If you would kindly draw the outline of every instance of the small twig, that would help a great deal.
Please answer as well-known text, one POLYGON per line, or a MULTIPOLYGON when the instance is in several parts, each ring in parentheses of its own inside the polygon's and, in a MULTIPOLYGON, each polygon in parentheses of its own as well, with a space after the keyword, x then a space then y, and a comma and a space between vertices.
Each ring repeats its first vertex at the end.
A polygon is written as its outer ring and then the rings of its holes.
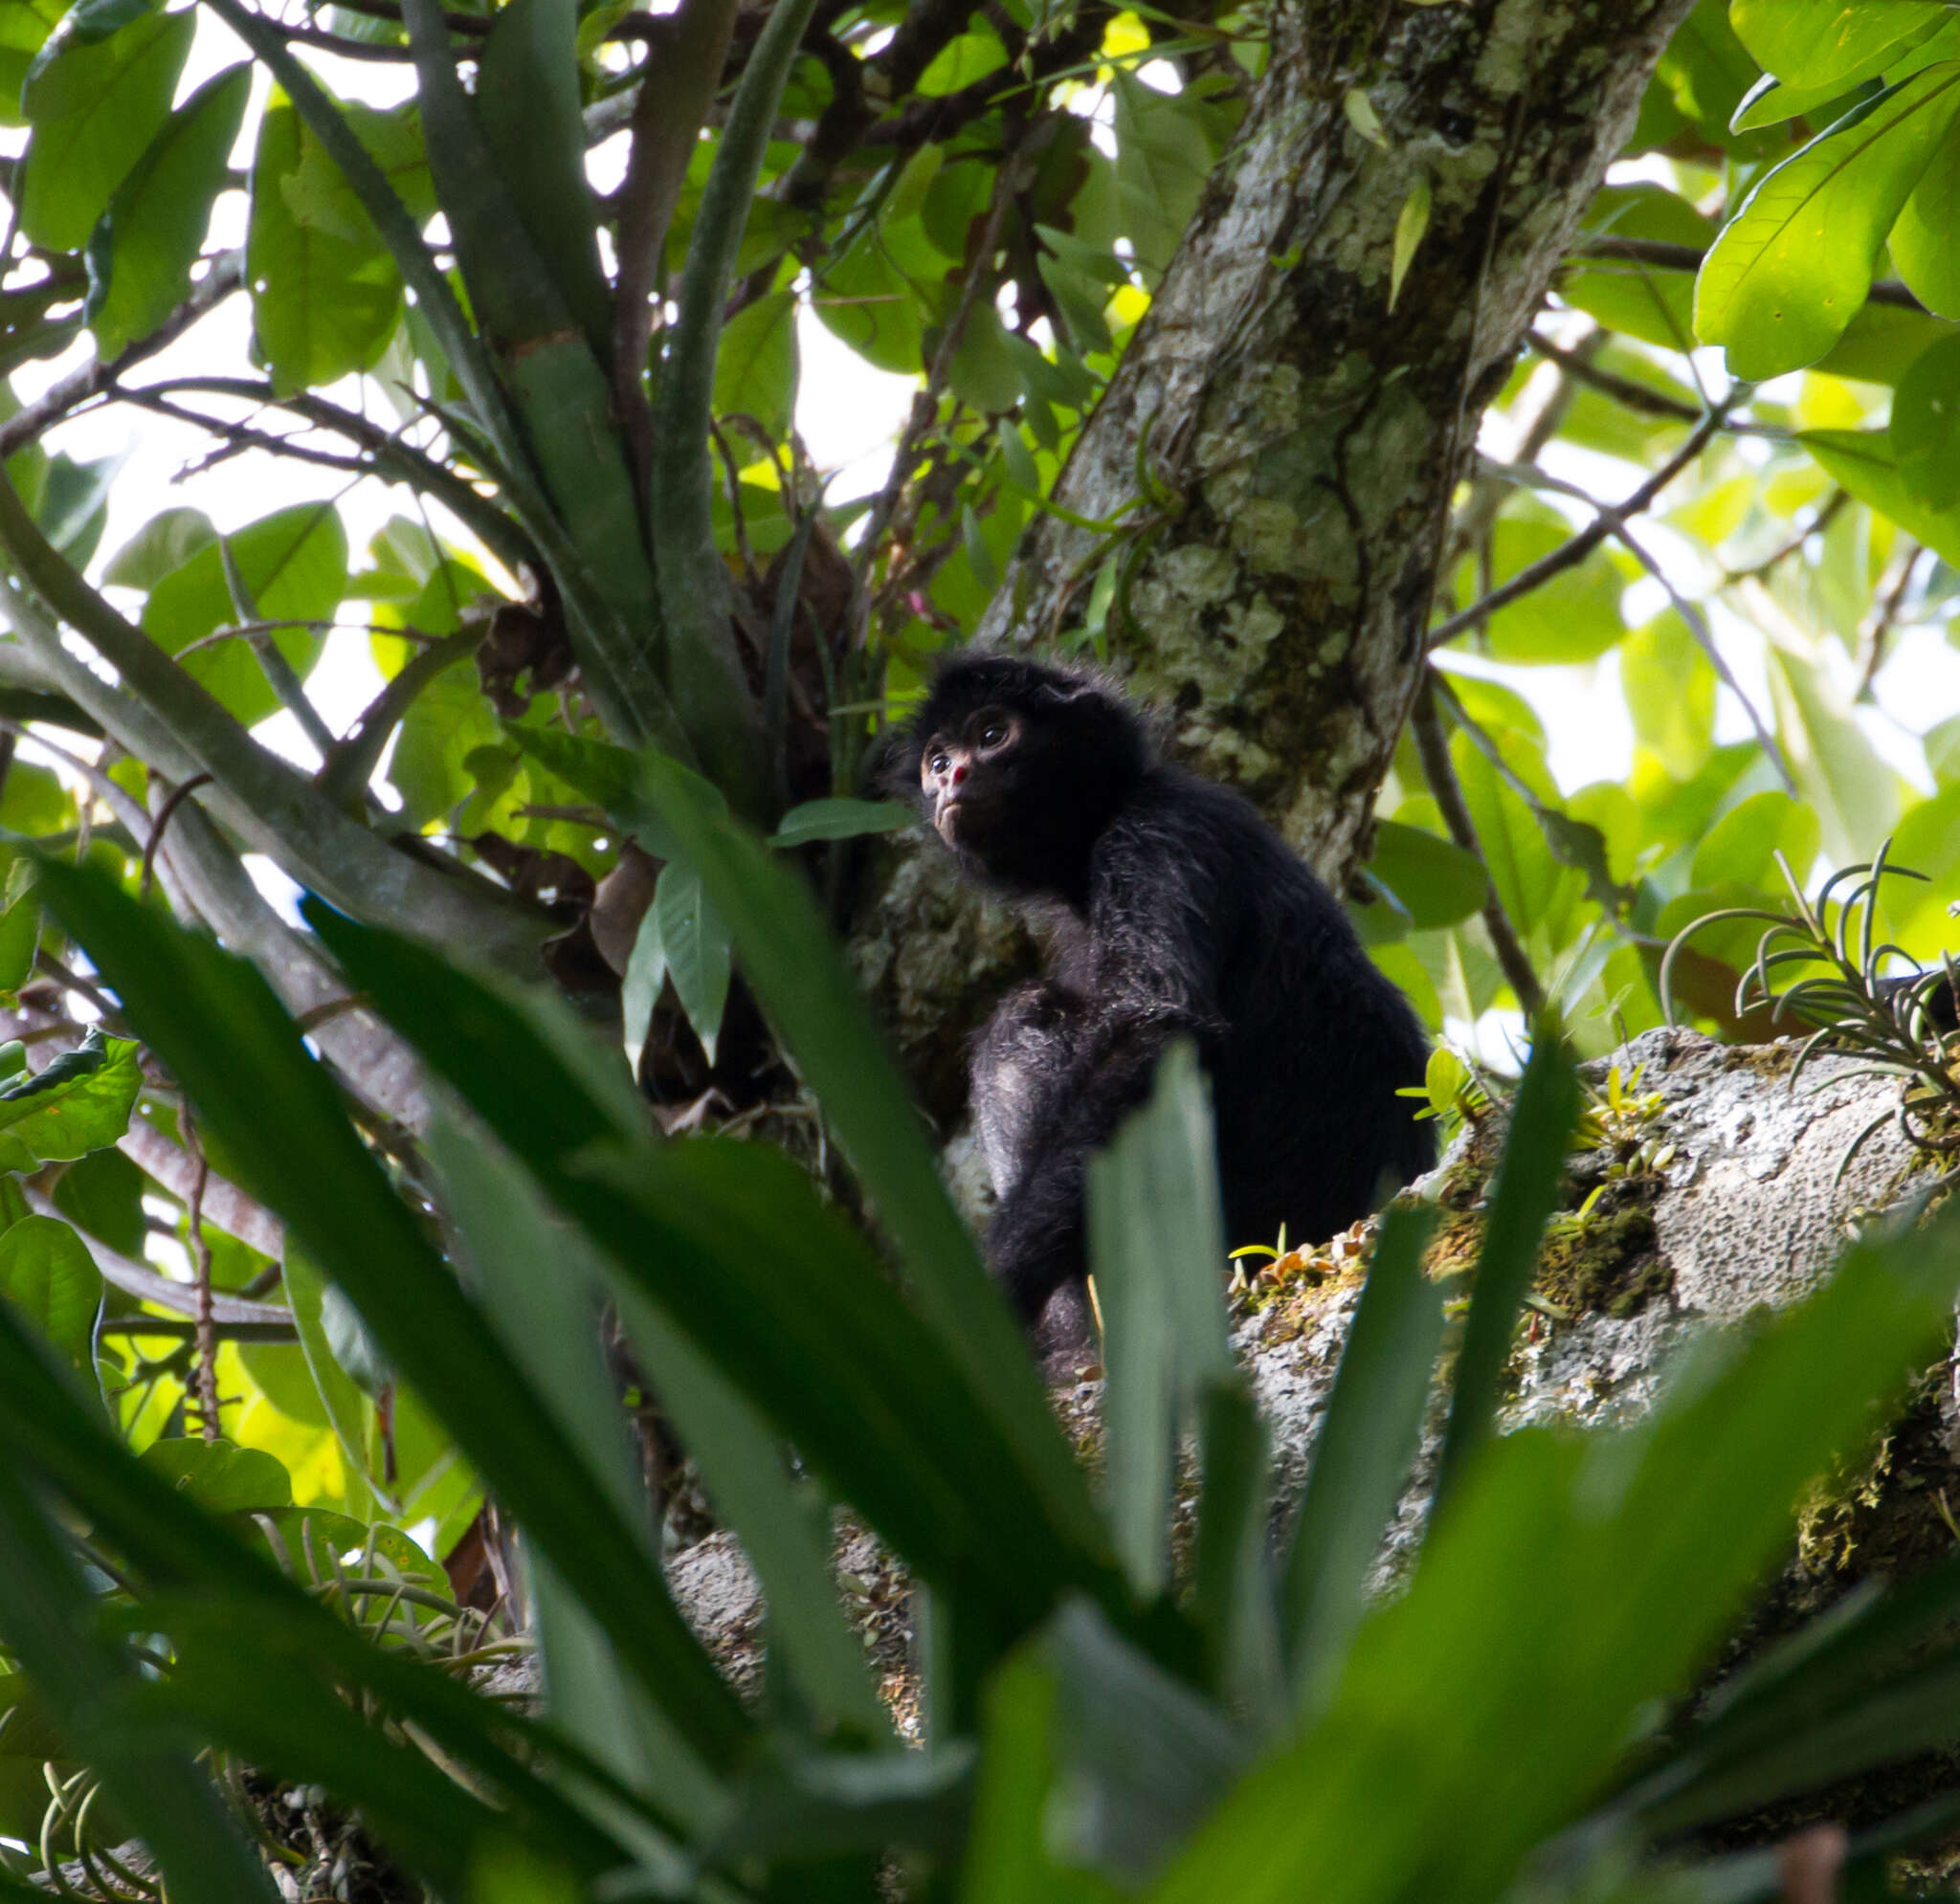
MULTIPOLYGON (((1488 866, 1452 762, 1437 707, 1434 670, 1426 667, 1411 712, 1411 728, 1431 791, 1454 843, 1477 857, 1480 863, 1488 866)), ((1534 1018, 1543 1007, 1546 995, 1495 886, 1486 874, 1486 897, 1481 912, 1498 962, 1524 1013, 1534 1018)))
POLYGON ((1850 501, 1849 492, 1837 487, 1804 526, 1793 533, 1771 553, 1761 561, 1744 568, 1725 571, 1722 586, 1732 586, 1746 580, 1759 580, 1771 573, 1783 563, 1800 552, 1810 537, 1824 530, 1850 501))
POLYGON ((188 1098, 180 1094, 178 1124, 183 1146, 193 1161, 194 1172, 187 1204, 188 1237, 195 1278, 194 1342, 193 1375, 203 1439, 208 1443, 218 1440, 220 1424, 216 1366, 216 1339, 213 1330, 212 1253, 203 1227, 202 1201, 210 1171, 188 1098))
POLYGON ((960 299, 934 355, 925 382, 914 395, 908 418, 895 454, 887 482, 875 502, 852 562, 855 574, 853 626, 865 600, 865 579, 918 458, 922 444, 936 415, 938 399, 983 286, 991 280, 994 255, 1008 210, 1021 187, 1022 158, 1017 150, 1006 153, 1000 161, 987 220, 961 290, 960 299))
POLYGON ((1430 631, 1427 645, 1432 652, 1463 631, 1481 625, 1492 613, 1529 593, 1578 564, 1610 536, 1623 529, 1628 519, 1643 513, 1681 472, 1688 466, 1720 430, 1728 410, 1741 400, 1744 387, 1738 386, 1721 402, 1711 407, 1675 454, 1618 505, 1591 504, 1596 511, 1593 520, 1559 546, 1430 631))
POLYGON ((1854 700, 1864 700, 1872 696, 1875 677, 1884 661, 1887 640, 1897 622, 1915 573, 1926 551, 1924 545, 1908 540, 1898 559, 1895 576, 1860 631, 1860 668, 1854 700))
POLYGON ((142 858, 139 896, 147 898, 152 883, 156 854, 169 822, 183 803, 200 787, 212 784, 213 778, 209 772, 200 772, 189 777, 171 791, 152 822, 142 858))
POLYGON ((82 404, 109 390, 120 374, 166 347, 243 283, 243 254, 232 251, 214 259, 205 277, 179 306, 148 336, 133 343, 109 363, 92 362, 57 381, 44 394, 0 425, 0 460, 6 459, 82 404))

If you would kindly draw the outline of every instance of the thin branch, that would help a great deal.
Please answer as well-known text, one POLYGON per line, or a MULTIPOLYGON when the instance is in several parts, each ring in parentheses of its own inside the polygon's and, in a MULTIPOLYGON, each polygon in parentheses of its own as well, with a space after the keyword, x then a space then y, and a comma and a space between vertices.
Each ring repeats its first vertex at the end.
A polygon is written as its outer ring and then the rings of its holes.
POLYGON ((1860 670, 1854 700, 1864 700, 1871 696, 1876 675, 1883 664, 1888 637, 1896 625, 1915 573, 1927 550, 1922 544, 1908 540, 1897 561, 1895 575, 1860 632, 1860 670))
POLYGON ((188 298, 148 336, 133 343, 109 363, 91 362, 58 380, 43 395, 0 425, 0 460, 10 457, 77 408, 109 389, 122 373, 168 345, 243 284, 243 254, 234 251, 217 257, 188 298))
MULTIPOLYGON (((260 449, 277 455, 357 476, 380 476, 373 464, 361 458, 316 449, 246 424, 234 424, 175 403, 146 387, 118 389, 115 394, 122 401, 190 426, 221 440, 229 448, 222 454, 231 454, 245 449, 260 449)), ((206 468, 217 457, 206 458, 206 468)))
POLYGON ((938 400, 982 289, 991 281, 994 255, 1008 210, 1024 185, 1022 156, 1016 151, 1004 154, 999 162, 992 197, 979 244, 973 250, 958 302, 934 355, 924 383, 913 397, 907 421, 895 453, 887 481, 871 510, 852 562, 854 572, 854 620, 864 594, 865 577, 920 455, 922 444, 937 414, 938 400))
POLYGON ((1744 568, 1725 570, 1722 586, 1728 587, 1749 579, 1760 580, 1792 557, 1800 552, 1810 537, 1824 530, 1850 500, 1849 492, 1837 487, 1807 522, 1762 561, 1744 568))
MULTIPOLYGON (((1659 240, 1601 235, 1585 240, 1578 249, 1584 256, 1648 265, 1661 269, 1691 273, 1699 270, 1706 255, 1704 248, 1659 240)), ((1869 289, 1868 302, 1922 312, 1927 308, 1904 284, 1893 282, 1874 282, 1869 289)))
MULTIPOLYGON (((1411 712, 1411 729, 1430 789, 1454 843, 1488 866, 1450 756, 1438 711, 1433 668, 1425 668, 1411 712)), ((1534 1018, 1544 1007, 1545 993, 1516 930, 1486 870, 1486 897, 1481 912, 1498 962, 1524 1013, 1534 1018)))
POLYGON ((1429 631, 1428 646, 1432 652, 1466 630, 1481 626, 1492 613, 1529 593, 1584 560, 1602 542, 1624 527, 1627 519, 1643 513, 1680 473, 1687 467, 1720 430, 1728 410, 1741 399, 1744 387, 1737 386, 1726 399, 1711 408, 1674 455, 1618 505, 1592 505, 1597 512, 1592 522, 1566 542, 1461 611, 1446 619, 1429 631))
POLYGON ((185 1149, 193 1161, 194 1172, 187 1205, 188 1234, 195 1279, 193 1375, 203 1439, 208 1443, 218 1440, 220 1424, 216 1365, 216 1344, 213 1329, 212 1252, 203 1226, 202 1206, 210 1169, 199 1140, 188 1098, 180 1095, 178 1122, 185 1149))
POLYGON ((138 896, 147 897, 152 883, 156 853, 170 821, 185 802, 202 786, 212 784, 212 775, 201 772, 192 776, 172 789, 156 814, 143 852, 138 896))

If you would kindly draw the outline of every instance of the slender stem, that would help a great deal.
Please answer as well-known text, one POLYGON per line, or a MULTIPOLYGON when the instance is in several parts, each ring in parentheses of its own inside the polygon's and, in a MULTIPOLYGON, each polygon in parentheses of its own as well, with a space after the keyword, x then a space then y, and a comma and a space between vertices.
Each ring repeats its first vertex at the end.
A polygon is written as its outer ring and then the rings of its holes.
MULTIPOLYGON (((1425 669, 1412 710, 1411 730, 1433 795, 1453 842, 1488 865, 1452 762, 1438 711, 1433 669, 1425 669)), ((1522 1011, 1534 1019, 1544 1007, 1545 993, 1493 881, 1488 881, 1481 915, 1496 956, 1522 1011)))

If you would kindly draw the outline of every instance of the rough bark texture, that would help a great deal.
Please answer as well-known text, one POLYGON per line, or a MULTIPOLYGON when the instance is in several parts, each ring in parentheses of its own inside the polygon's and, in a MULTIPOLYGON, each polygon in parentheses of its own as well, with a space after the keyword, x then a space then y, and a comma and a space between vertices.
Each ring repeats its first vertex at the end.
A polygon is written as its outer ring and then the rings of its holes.
MULTIPOLYGON (((1136 441, 1184 506, 1143 560, 1129 590, 1133 628, 1115 646, 1139 686, 1175 711, 1177 746, 1196 766, 1251 793, 1336 887, 1365 853, 1371 807, 1413 694, 1450 499, 1484 405, 1500 387, 1582 211, 1630 128, 1644 84, 1686 0, 1490 0, 1431 8, 1353 2, 1276 8, 1272 63, 1248 118, 1058 488, 1069 509, 1103 520, 1136 496, 1136 441), (1426 230, 1391 310, 1396 222, 1425 180, 1433 197, 1426 230), (1356 132, 1347 99, 1360 92, 1380 121, 1386 150, 1356 132)), ((983 633, 1022 643, 1045 629, 1093 539, 1045 518, 1024 566, 1001 591, 983 633)))
MULTIPOLYGON (((1198 769, 1247 790, 1337 891, 1368 850, 1371 808, 1415 686, 1449 501, 1479 423, 1607 165, 1621 145, 1655 61, 1691 0, 1491 0, 1433 7, 1321 0, 1274 8, 1271 68, 1103 402, 1086 427, 1057 495, 1071 511, 1106 520, 1136 499, 1139 437, 1158 480, 1177 498, 1139 548, 1114 663, 1170 718, 1174 749, 1198 769), (1396 223, 1421 181, 1432 190, 1427 227, 1391 311, 1396 223), (1358 92, 1381 122, 1384 146, 1361 136, 1348 100, 1358 92)), ((906 869, 887 884, 860 933, 863 973, 941 1110, 939 1084, 991 990, 973 910, 946 899, 944 876, 906 869)), ((1090 535, 1041 517, 979 633, 1000 643, 1028 645, 1080 612, 1100 546, 1090 535)))

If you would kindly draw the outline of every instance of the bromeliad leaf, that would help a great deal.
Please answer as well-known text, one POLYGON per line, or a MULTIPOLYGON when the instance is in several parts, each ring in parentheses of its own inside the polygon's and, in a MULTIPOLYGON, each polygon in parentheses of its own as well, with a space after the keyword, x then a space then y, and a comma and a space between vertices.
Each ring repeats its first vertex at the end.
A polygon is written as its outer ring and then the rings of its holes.
POLYGON ((671 862, 658 876, 652 912, 657 917, 660 955, 682 1007, 712 1065, 727 997, 731 973, 731 935, 691 868, 671 862))

